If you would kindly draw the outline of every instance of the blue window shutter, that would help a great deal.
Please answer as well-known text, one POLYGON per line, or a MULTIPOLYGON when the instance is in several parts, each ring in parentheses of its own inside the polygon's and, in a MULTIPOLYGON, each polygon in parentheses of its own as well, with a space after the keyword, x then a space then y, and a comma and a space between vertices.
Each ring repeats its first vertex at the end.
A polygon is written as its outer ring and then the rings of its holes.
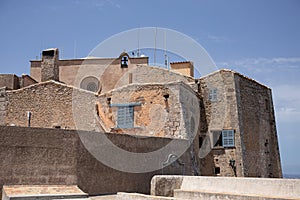
POLYGON ((133 126, 134 121, 134 117, 133 106, 120 106, 119 108, 118 106, 117 123, 117 127, 120 128, 132 128, 133 126))
POLYGON ((222 139, 223 147, 234 147, 235 145, 235 141, 234 130, 223 130, 222 133, 222 139))

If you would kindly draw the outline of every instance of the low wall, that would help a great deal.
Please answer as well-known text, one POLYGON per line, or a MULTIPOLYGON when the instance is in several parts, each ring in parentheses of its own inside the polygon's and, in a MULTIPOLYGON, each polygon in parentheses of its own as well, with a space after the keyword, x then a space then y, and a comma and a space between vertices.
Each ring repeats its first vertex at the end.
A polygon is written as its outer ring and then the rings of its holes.
MULTIPOLYGON (((18 127, 0 126, 0 187, 7 185, 33 184, 38 185, 42 184, 77 185, 85 192, 91 195, 116 193, 120 191, 125 192, 130 192, 149 193, 150 189, 150 181, 153 176, 161 173, 168 174, 181 174, 183 170, 185 175, 192 175, 191 158, 189 149, 180 157, 181 161, 185 163, 184 170, 175 167, 171 165, 161 170, 144 173, 129 173, 116 170, 106 166, 95 158, 89 152, 84 146, 78 135, 77 131, 71 130, 19 127, 18 127)), ((171 141, 175 141, 179 145, 187 145, 187 140, 172 140, 167 138, 147 137, 140 138, 128 135, 122 135, 106 133, 92 132, 83 132, 87 135, 91 135, 104 134, 112 143, 125 150, 137 153, 154 151, 166 145, 171 141)), ((155 162, 163 162, 157 158, 151 158, 155 162)))
POLYGON ((174 193, 167 190, 175 190, 175 193, 179 191, 180 193, 189 192, 197 193, 218 194, 226 194, 244 196, 258 196, 272 198, 277 199, 300 199, 300 180, 296 179, 288 179, 266 178, 248 178, 226 177, 216 177, 194 176, 154 176, 151 182, 151 195, 164 196, 168 194, 174 193), (164 191, 160 190, 165 187, 164 191))

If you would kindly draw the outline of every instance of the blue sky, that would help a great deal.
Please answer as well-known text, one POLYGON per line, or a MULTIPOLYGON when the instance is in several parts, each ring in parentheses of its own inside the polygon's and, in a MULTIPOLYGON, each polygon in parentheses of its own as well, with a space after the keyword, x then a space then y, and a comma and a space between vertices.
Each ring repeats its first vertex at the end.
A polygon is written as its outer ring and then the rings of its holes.
POLYGON ((300 149, 300 135, 298 126, 300 122, 300 64, 300 0, 258 0, 244 1, 240 0, 174 1, 153 0, 149 1, 119 0, 53 0, 49 1, 31 0, 22 1, 18 0, 0 0, 0 42, 1 48, 0 61, 0 73, 29 74, 29 60, 35 59, 40 54, 41 50, 51 47, 59 47, 62 58, 85 57, 94 47, 107 38, 115 34, 129 29, 141 27, 162 27, 172 29, 184 33, 199 42, 207 51, 216 63, 219 68, 230 68, 240 72, 272 88, 274 101, 282 164, 284 173, 295 174, 300 174, 300 161, 298 153, 300 149), (74 46, 76 46, 76 50, 74 54, 74 46))

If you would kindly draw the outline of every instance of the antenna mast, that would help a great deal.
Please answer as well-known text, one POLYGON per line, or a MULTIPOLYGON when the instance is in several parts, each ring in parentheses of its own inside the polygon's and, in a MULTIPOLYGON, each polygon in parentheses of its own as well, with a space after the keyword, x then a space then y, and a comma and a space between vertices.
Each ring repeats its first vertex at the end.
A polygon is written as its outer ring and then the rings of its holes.
POLYGON ((157 26, 155 30, 155 35, 154 48, 154 65, 156 65, 156 44, 157 30, 157 26))
POLYGON ((165 48, 164 52, 165 64, 166 69, 168 69, 167 53, 166 46, 166 29, 164 32, 164 50, 165 48))
POLYGON ((138 46, 137 57, 140 57, 140 27, 138 30, 138 46))

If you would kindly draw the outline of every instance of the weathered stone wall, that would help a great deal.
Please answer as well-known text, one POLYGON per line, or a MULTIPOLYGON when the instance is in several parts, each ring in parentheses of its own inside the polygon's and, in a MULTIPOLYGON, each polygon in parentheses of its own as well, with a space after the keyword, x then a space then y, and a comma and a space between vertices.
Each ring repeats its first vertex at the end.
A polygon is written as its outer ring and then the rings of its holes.
POLYGON ((59 53, 57 48, 53 49, 48 49, 43 51, 42 53, 41 72, 41 80, 42 82, 46 81, 51 80, 59 81, 59 67, 58 63, 59 57, 59 53))
POLYGON ((104 126, 106 126, 106 130, 108 130, 120 133, 127 133, 141 135, 180 138, 188 139, 197 134, 196 126, 199 127, 200 115, 199 100, 196 93, 187 85, 182 82, 173 82, 175 83, 163 84, 134 84, 114 90, 109 93, 101 95, 99 98, 99 103, 98 107, 100 119, 104 122, 104 126), (125 105, 130 103, 139 103, 141 104, 134 107, 134 127, 129 129, 117 129, 117 117, 118 107, 113 105, 125 105), (109 103, 107 100, 109 97, 109 103))
POLYGON ((7 88, 12 90, 14 89, 18 89, 20 87, 18 77, 16 75, 12 74, 0 74, 0 88, 3 87, 7 87, 7 88))
MULTIPOLYGON (((153 175, 158 174, 182 174, 182 169, 171 165, 164 168, 164 170, 159 169, 156 171, 144 173, 129 173, 116 170, 105 165, 90 154, 80 139, 77 132, 73 130, 15 127, 0 126, 0 186, 11 184, 50 184, 77 185, 84 191, 91 195, 96 194, 102 194, 115 193, 119 191, 149 193, 150 189, 150 181, 153 175)), ((174 141, 175 147, 182 146, 187 146, 188 141, 184 140, 173 140, 166 138, 146 137, 140 138, 135 136, 93 132, 80 132, 87 137, 92 138, 99 134, 109 139, 112 143, 126 151, 138 153, 145 153, 154 151, 159 149, 174 141)), ((187 175, 192 175, 190 150, 187 148, 186 152, 181 156, 179 155, 181 161, 185 163, 183 172, 187 175)), ((166 158, 161 159, 157 157, 150 159, 155 163, 159 164, 164 162, 166 158)), ((100 141, 93 141, 102 149, 108 147, 100 141)), ((173 153, 177 149, 171 149, 170 152, 165 152, 166 154, 173 153)), ((121 163, 120 166, 125 165, 125 163, 121 163)))
POLYGON ((29 86, 37 83, 38 82, 31 77, 27 75, 25 75, 23 74, 20 78, 19 76, 20 88, 21 88, 29 86))
POLYGON ((201 114, 206 116, 206 121, 201 120, 201 130, 200 137, 202 137, 204 147, 202 147, 201 175, 214 175, 214 168, 219 167, 221 176, 234 176, 234 170, 230 167, 229 162, 231 159, 235 160, 236 172, 236 176, 271 177, 282 177, 278 144, 271 91, 270 89, 250 79, 230 70, 221 70, 217 72, 200 79, 201 93, 203 101, 203 108, 201 114), (212 143, 213 139, 211 131, 223 129, 230 129, 235 131, 235 147, 226 148, 220 147, 215 147, 212 143), (209 89, 217 89, 216 100, 209 100, 209 89))
POLYGON ((236 73, 235 80, 238 102, 240 124, 243 149, 244 171, 244 176, 257 177, 282 177, 280 159, 274 113, 271 90, 268 88, 258 83, 244 77, 236 73))
POLYGON ((15 184, 77 184, 76 165, 76 156, 77 140, 73 133, 60 130, 53 130, 29 128, 9 127, 0 127, 0 169, 0 188, 4 185, 15 184))
POLYGON ((1 89, 0 87, 0 125, 5 125, 5 121, 7 109, 7 105, 8 101, 7 103, 6 87, 2 87, 1 89))
POLYGON ((8 91, 7 96, 8 101, 7 106, 7 110, 5 124, 10 125, 12 124, 16 126, 28 126, 28 119, 27 112, 31 111, 31 116, 30 127, 39 127, 52 128, 53 126, 70 129, 97 130, 96 122, 93 113, 96 113, 95 106, 96 99, 96 94, 91 92, 72 88, 60 83, 52 81, 45 82, 33 85, 18 90, 8 91), (78 127, 79 122, 84 120, 84 125, 78 127), (75 124, 74 120, 77 120, 75 124))
POLYGON ((201 113, 206 116, 206 121, 201 121, 202 131, 201 135, 203 142, 206 146, 202 146, 201 174, 202 175, 215 175, 214 169, 219 167, 221 172, 217 175, 224 176, 234 176, 234 170, 229 166, 229 162, 231 159, 235 160, 236 170, 236 176, 243 176, 243 168, 242 151, 240 133, 236 96, 234 78, 234 74, 229 71, 222 70, 211 75, 209 75, 200 79, 201 92, 203 100, 204 108, 201 113), (235 147, 226 148, 222 147, 214 147, 212 131, 220 131, 224 129, 235 130, 235 147), (209 100, 209 90, 213 89, 217 89, 215 101, 209 100))

